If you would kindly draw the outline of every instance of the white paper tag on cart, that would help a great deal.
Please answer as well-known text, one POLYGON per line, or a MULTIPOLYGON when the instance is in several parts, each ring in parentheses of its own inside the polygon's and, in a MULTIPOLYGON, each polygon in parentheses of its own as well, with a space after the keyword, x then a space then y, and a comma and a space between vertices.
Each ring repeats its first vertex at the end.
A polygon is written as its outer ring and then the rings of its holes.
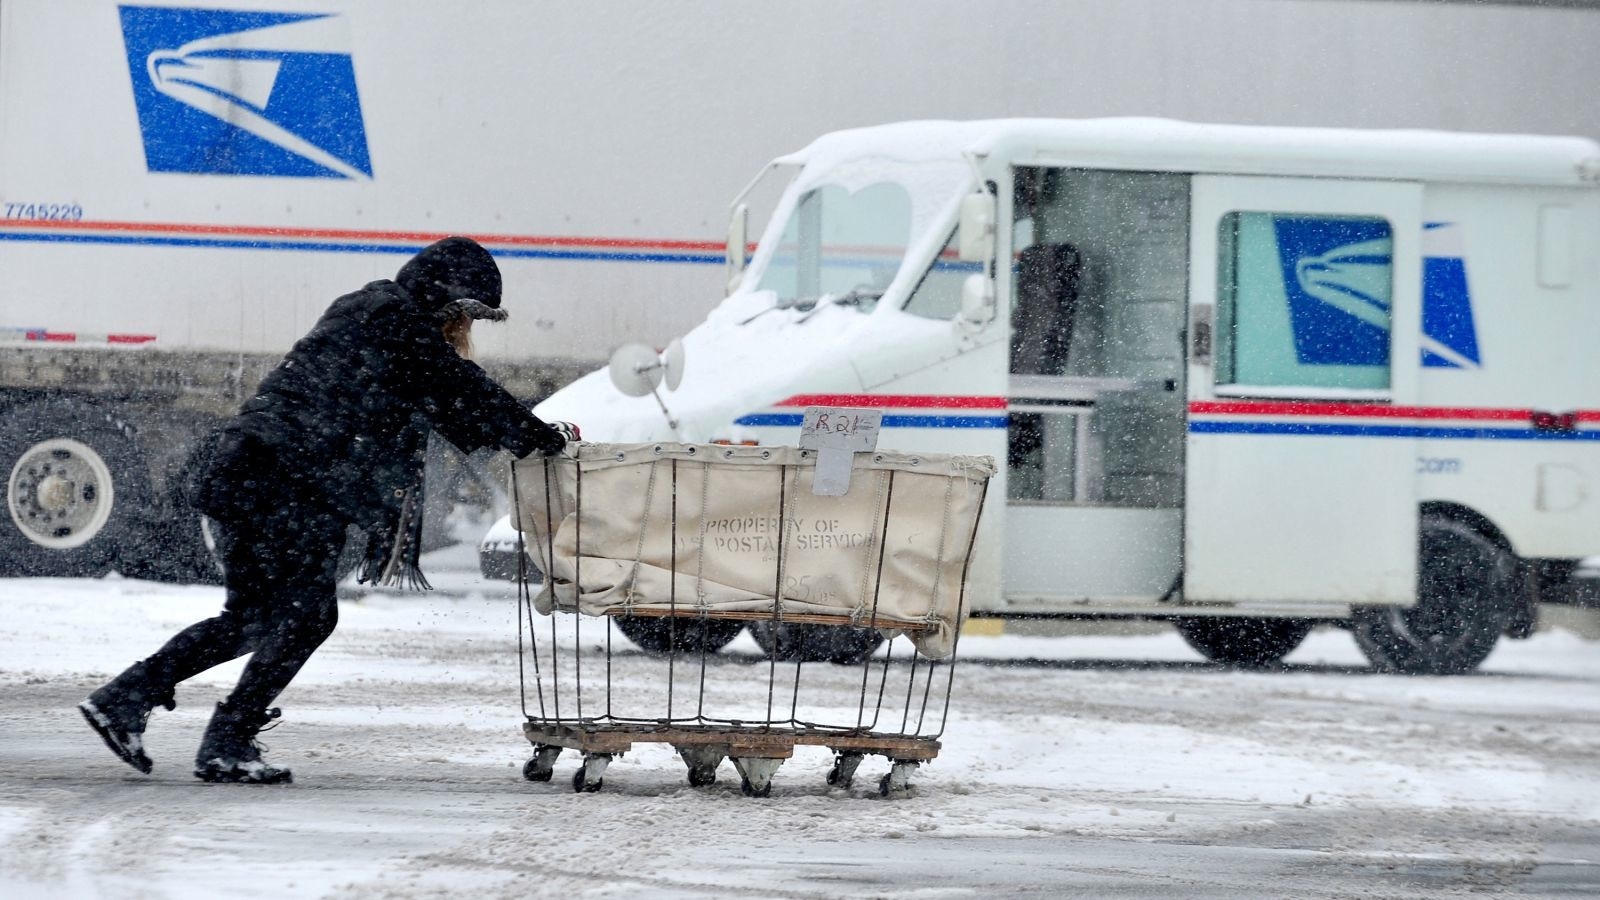
POLYGON ((850 484, 854 453, 876 450, 882 415, 881 410, 857 408, 821 407, 807 407, 803 420, 799 444, 800 448, 817 451, 817 459, 813 481, 813 493, 822 496, 845 496, 850 484))

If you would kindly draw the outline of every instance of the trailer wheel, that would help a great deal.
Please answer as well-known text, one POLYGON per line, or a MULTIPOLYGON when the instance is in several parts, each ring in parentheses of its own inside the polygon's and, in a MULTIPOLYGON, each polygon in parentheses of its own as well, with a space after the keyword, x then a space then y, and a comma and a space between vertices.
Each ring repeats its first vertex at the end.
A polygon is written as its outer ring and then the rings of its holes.
POLYGON ((1513 555, 1470 526, 1446 517, 1425 516, 1421 522, 1417 599, 1413 607, 1374 607, 1355 610, 1351 629, 1359 646, 1377 670, 1410 674, 1458 674, 1472 670, 1485 659, 1513 616, 1517 600, 1517 561, 1513 555))
POLYGON ((1174 625, 1187 643, 1211 661, 1237 667, 1256 669, 1276 666, 1301 643, 1312 628, 1312 623, 1308 620, 1222 617, 1191 617, 1172 620, 1174 625))
POLYGON ((775 623, 768 621, 755 621, 750 624, 751 634, 764 652, 780 661, 832 662, 843 665, 859 664, 869 657, 884 640, 876 629, 803 623, 775 623))
POLYGON ((654 654, 716 652, 733 640, 743 628, 742 622, 711 619, 685 618, 673 619, 651 616, 620 616, 613 621, 627 638, 647 652, 654 654))
POLYGON ((0 424, 0 475, 4 475, 6 515, 0 518, 0 574, 65 577, 92 577, 108 573, 121 545, 133 543, 140 514, 150 503, 149 477, 144 458, 133 438, 133 427, 105 410, 84 401, 62 398, 34 402, 9 410, 0 424))

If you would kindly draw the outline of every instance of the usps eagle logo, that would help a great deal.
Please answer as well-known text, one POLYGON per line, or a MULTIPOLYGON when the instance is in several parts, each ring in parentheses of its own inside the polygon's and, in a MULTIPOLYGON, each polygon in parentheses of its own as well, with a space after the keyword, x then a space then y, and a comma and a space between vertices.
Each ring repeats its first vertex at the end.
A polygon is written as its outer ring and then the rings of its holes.
MULTIPOLYGON (((1392 236, 1386 222, 1371 219, 1280 216, 1274 221, 1298 362, 1311 365, 1381 365, 1387 363, 1391 325, 1392 236)), ((1475 370, 1483 366, 1468 283, 1464 238, 1460 226, 1447 222, 1427 222, 1422 235, 1423 259, 1421 361, 1424 367, 1475 370)))
POLYGON ((370 180, 372 169, 352 60, 347 20, 340 15, 129 6, 120 6, 119 11, 148 170, 155 172, 370 180))

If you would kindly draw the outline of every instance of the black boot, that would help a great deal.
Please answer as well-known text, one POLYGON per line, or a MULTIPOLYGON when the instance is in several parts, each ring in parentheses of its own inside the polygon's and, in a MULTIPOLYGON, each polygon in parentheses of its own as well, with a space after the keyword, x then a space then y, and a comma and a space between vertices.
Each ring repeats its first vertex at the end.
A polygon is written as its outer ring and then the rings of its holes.
POLYGON ((206 782, 273 784, 292 782, 290 769, 272 766, 261 758, 262 748, 254 738, 266 724, 280 715, 279 709, 257 710, 239 709, 226 701, 219 703, 204 735, 196 759, 195 776, 206 782))
POLYGON ((152 768, 152 761, 144 752, 142 737, 151 711, 159 704, 170 711, 176 707, 172 687, 152 684, 143 663, 136 663, 116 678, 93 693, 77 706, 85 719, 117 756, 142 773, 148 774, 152 768))

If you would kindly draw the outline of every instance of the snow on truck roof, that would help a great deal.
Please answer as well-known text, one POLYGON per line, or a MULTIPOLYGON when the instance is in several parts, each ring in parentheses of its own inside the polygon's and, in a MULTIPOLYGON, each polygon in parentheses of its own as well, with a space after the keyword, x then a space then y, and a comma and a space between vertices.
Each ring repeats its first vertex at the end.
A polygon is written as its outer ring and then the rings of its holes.
POLYGON ((957 158, 964 152, 1014 163, 1035 162, 1116 169, 1472 182, 1600 186, 1600 144, 1586 138, 1462 133, 1416 130, 1379 130, 1198 124, 1157 118, 1105 118, 1097 119, 1007 119, 972 121, 911 121, 823 134, 802 150, 779 158, 780 163, 824 163, 873 155, 913 162, 957 158))

